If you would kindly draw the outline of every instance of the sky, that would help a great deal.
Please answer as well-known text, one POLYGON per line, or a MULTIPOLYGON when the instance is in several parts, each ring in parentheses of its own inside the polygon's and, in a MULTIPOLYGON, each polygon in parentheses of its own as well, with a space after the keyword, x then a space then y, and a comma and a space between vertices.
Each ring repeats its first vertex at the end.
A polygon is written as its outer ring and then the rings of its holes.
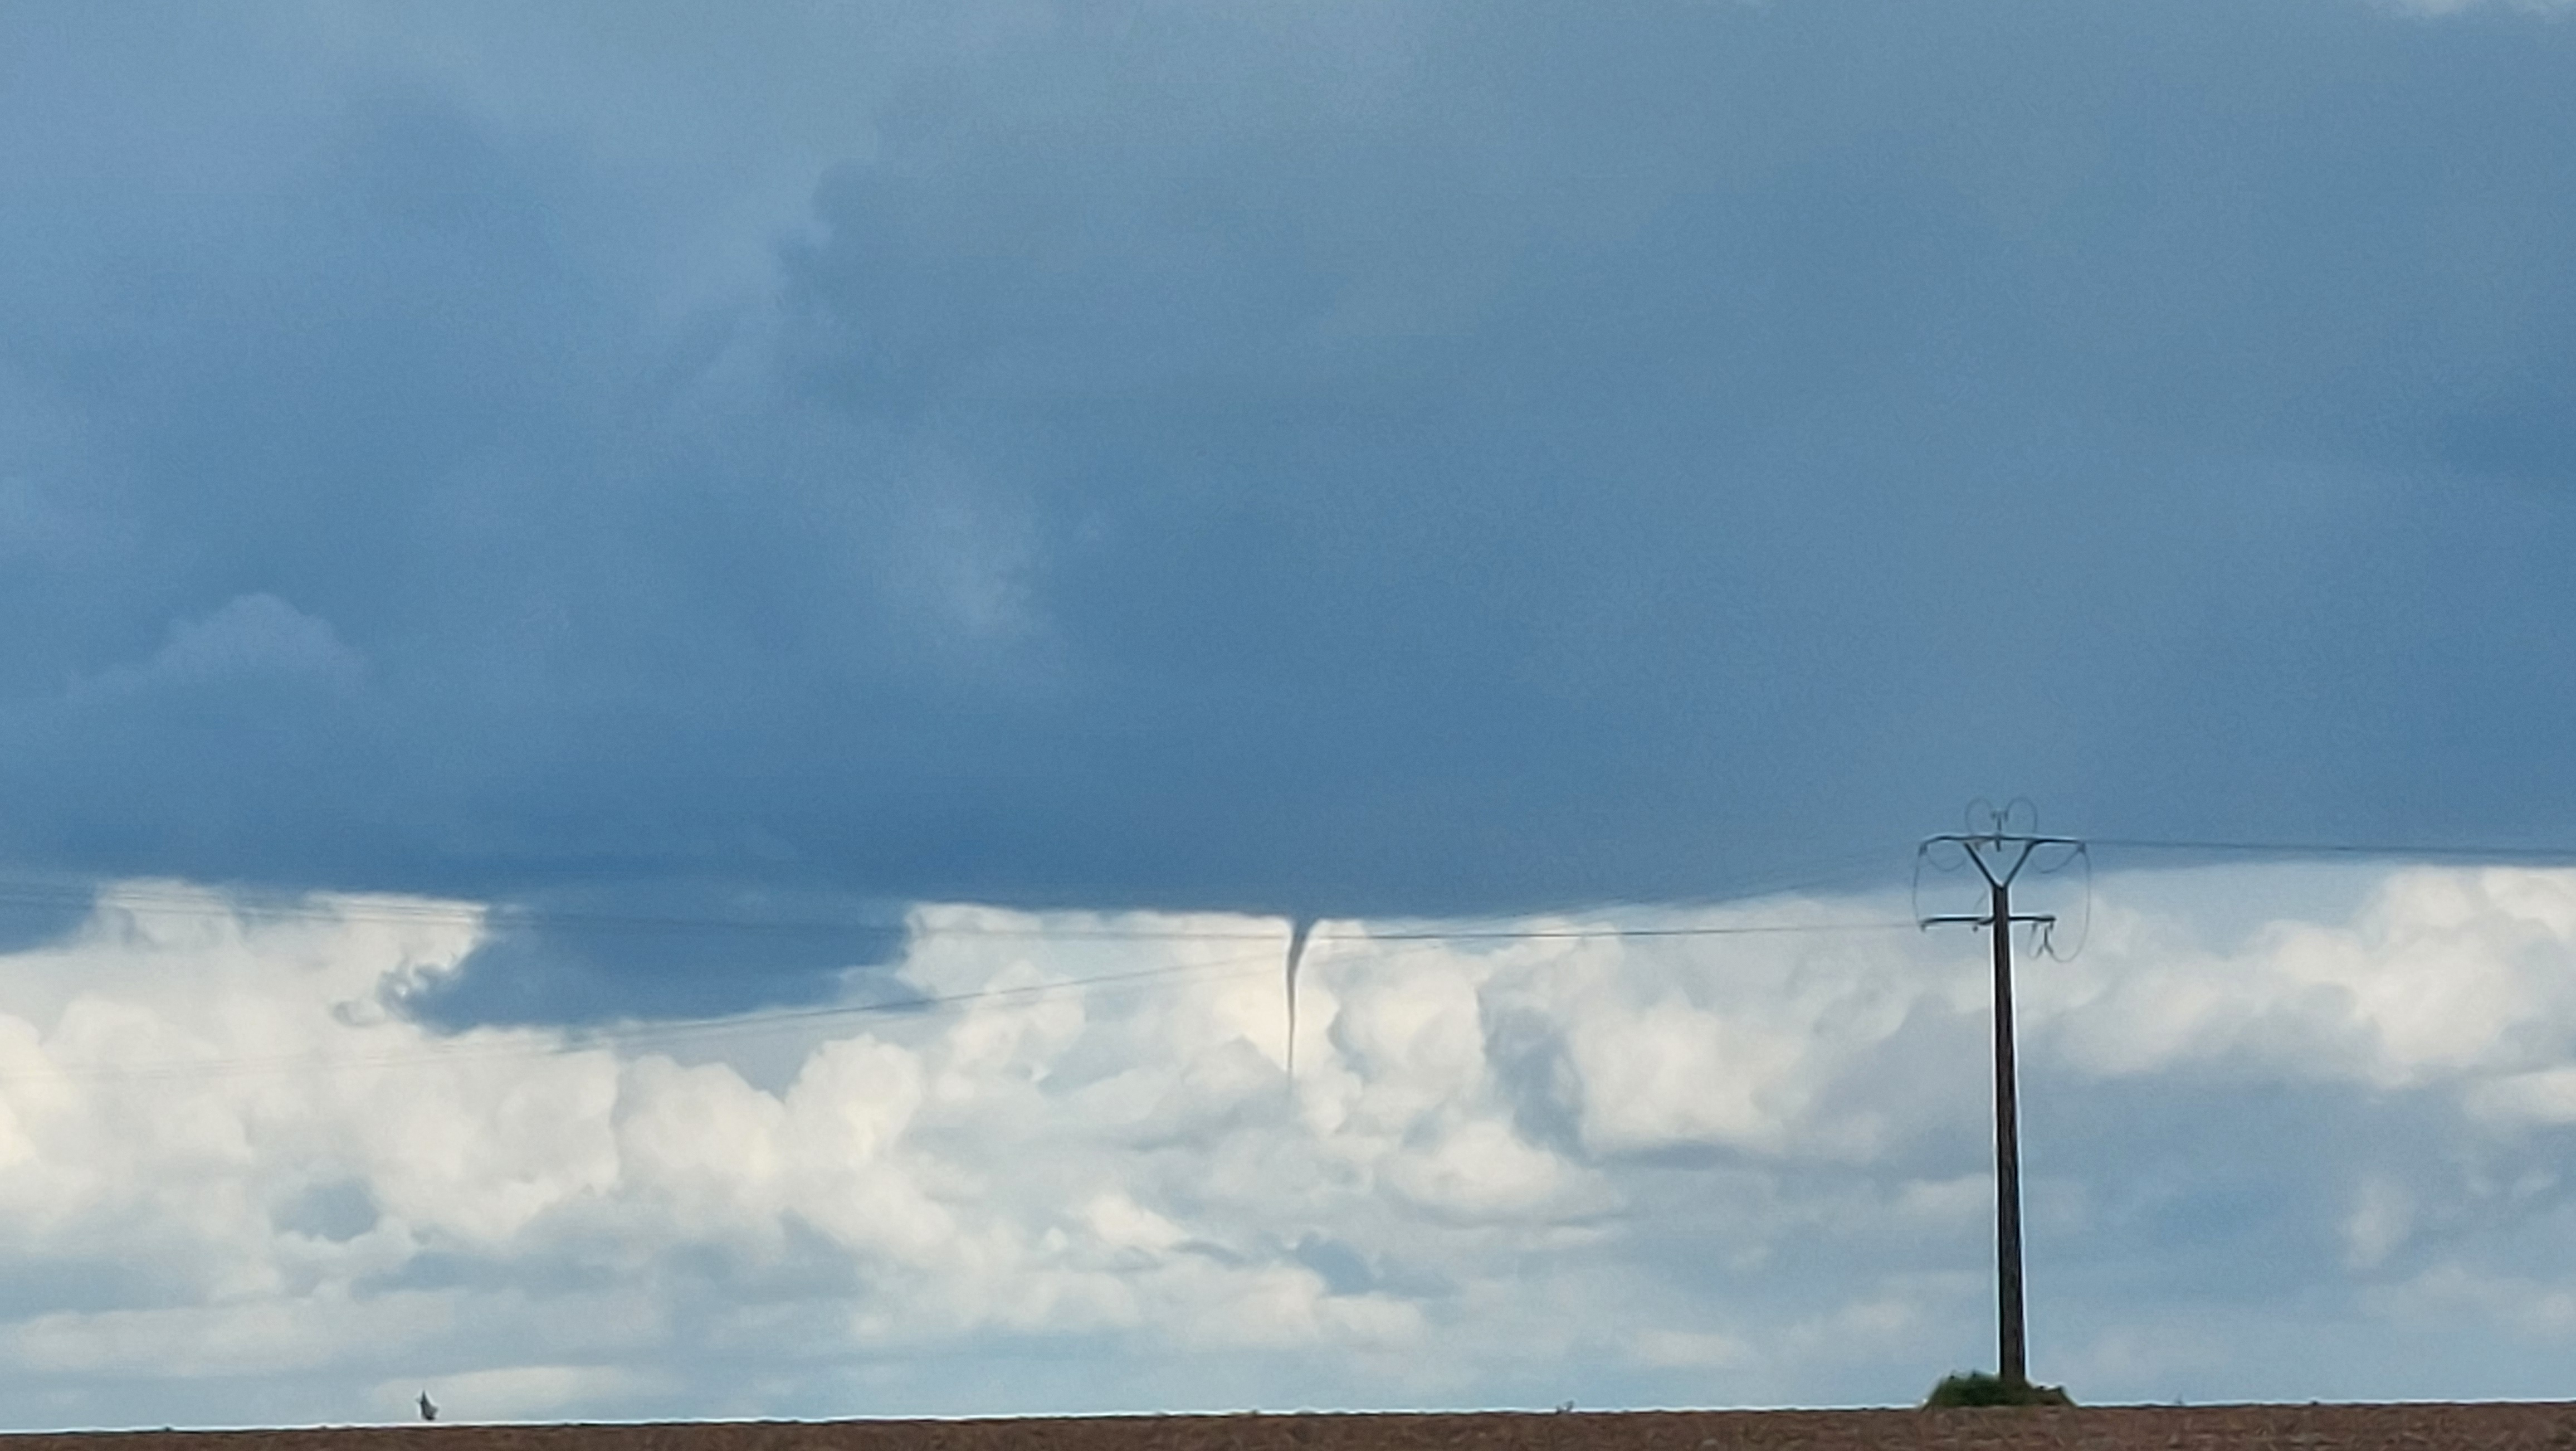
MULTIPOLYGON (((1905 1400, 1984 1344, 1977 941, 1902 932, 1911 846, 1978 797, 2033 799, 2043 826, 2108 838, 2576 847, 2576 630, 2576 15, 2539 3, 1612 0, 1578 8, 1423 0, 959 0, 937 5, 22 5, 0 22, 0 1055, 21 1186, 0 1188, 0 1419, 214 1423, 397 1414, 429 1377, 482 1416, 1905 1400), (1476 939, 1495 925, 1748 922, 1834 929, 1744 937, 1476 939), (1287 919, 1319 919, 1293 1083, 1278 1014, 1287 919), (886 1014, 853 1008, 997 987, 1019 994, 886 1014)), ((2078 1396, 2545 1394, 2576 1321, 2556 1170, 2570 1082, 2566 875, 2408 860, 2250 865, 2105 850, 2083 954, 2033 962, 2034 1311, 2078 1396)))

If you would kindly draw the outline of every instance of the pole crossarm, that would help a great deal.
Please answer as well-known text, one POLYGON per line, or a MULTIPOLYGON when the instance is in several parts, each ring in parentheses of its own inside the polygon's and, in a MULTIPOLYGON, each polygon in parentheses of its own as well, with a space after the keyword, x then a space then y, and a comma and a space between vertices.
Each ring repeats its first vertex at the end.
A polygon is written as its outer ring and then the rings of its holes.
POLYGON ((2079 849, 2086 843, 2076 838, 2005 833, 1999 829, 1993 832, 1945 834, 1925 838, 1917 851, 1926 851, 1939 844, 1959 845, 1991 889, 2008 888, 2035 852, 2044 847, 2057 846, 2079 849), (2010 865, 1998 872, 1985 853, 1991 850, 1999 862, 2009 848, 2013 848, 2010 865))
MULTIPOLYGON (((1925 928, 1936 925, 1967 925, 1985 927, 1993 925, 1994 917, 1991 913, 1974 914, 1940 914, 1918 918, 1918 925, 1925 928)), ((2052 924, 2058 921, 2057 914, 2035 914, 2013 913, 2005 919, 2012 923, 2039 923, 2052 924)))

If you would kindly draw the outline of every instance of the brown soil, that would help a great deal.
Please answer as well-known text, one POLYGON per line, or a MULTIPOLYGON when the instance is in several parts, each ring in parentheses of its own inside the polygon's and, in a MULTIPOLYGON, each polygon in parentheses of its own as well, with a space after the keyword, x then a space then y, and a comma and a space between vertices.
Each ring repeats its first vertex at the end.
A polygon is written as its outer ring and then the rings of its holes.
POLYGON ((2445 1404, 1906 1410, 1367 1415, 1253 1415, 930 1421, 783 1422, 496 1426, 424 1425, 268 1431, 40 1434, 0 1436, 0 1451, 509 1451, 1894 1451, 2235 1451, 2491 1451, 2576 1451, 2576 1403, 2445 1404))

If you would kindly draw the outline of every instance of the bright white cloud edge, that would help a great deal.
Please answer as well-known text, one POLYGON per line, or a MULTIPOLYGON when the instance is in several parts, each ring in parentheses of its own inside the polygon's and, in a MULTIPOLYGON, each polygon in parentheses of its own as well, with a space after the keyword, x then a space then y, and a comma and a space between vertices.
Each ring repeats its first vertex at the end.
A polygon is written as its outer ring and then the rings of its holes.
MULTIPOLYGON (((912 1015, 804 1018, 588 1039, 532 1028, 437 1036, 400 1013, 402 998, 470 953, 479 921, 336 897, 278 916, 164 882, 111 890, 72 936, 0 960, 0 1376, 15 1425, 285 1423, 403 1418, 424 1386, 461 1418, 900 1414, 1277 1407, 1904 1401, 1945 1368, 1988 1362, 1985 965, 1978 939, 1898 932, 1663 939, 1379 941, 1351 923, 1321 934, 1306 963, 1297 1082, 1284 1078, 1277 925, 1236 918, 1040 916, 933 906, 900 969, 853 971, 846 996, 995 994, 912 1015), (1106 923, 1237 935, 1158 942, 1044 934, 1106 923), (1172 975, 1079 991, 1015 990, 1164 968, 1172 975)), ((2368 1394, 2357 1373, 2413 1366, 2386 1394, 2542 1394, 2576 1329, 2575 1221, 2557 1184, 2576 1101, 2576 872, 2271 870, 2106 877, 2083 955, 2023 971, 2038 1370, 2100 1400, 2368 1394), (2308 1266, 2282 1294, 2230 1297, 2226 1213, 2255 1216, 2308 1266), (2124 1136, 2188 1135, 2211 1104, 2284 1142, 2212 1130, 2205 1154, 2147 1160, 2124 1136), (2114 1301, 2117 1265, 2161 1262, 2169 1288, 2114 1301)), ((1869 896, 1767 901, 1657 915, 1665 923, 1888 921, 1904 903, 1869 896)))

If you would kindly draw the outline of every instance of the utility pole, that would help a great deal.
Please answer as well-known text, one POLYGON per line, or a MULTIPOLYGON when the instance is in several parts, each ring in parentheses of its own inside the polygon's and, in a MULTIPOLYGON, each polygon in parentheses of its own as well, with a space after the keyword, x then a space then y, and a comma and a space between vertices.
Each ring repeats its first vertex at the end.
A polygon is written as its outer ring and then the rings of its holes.
POLYGON ((1949 914, 1918 917, 1919 926, 1968 925, 1992 932, 1995 1150, 2000 1378, 2010 1387, 2028 1386, 2023 1271, 2011 931, 2014 923, 2055 924, 2053 914, 2014 914, 2011 908, 2011 887, 2034 853, 2049 846, 2083 850, 2079 839, 2008 832, 2009 807, 1989 810, 1990 831, 1928 837, 1919 848, 1918 859, 1945 844, 1961 849, 1989 887, 1989 911, 1981 914, 1949 914))

